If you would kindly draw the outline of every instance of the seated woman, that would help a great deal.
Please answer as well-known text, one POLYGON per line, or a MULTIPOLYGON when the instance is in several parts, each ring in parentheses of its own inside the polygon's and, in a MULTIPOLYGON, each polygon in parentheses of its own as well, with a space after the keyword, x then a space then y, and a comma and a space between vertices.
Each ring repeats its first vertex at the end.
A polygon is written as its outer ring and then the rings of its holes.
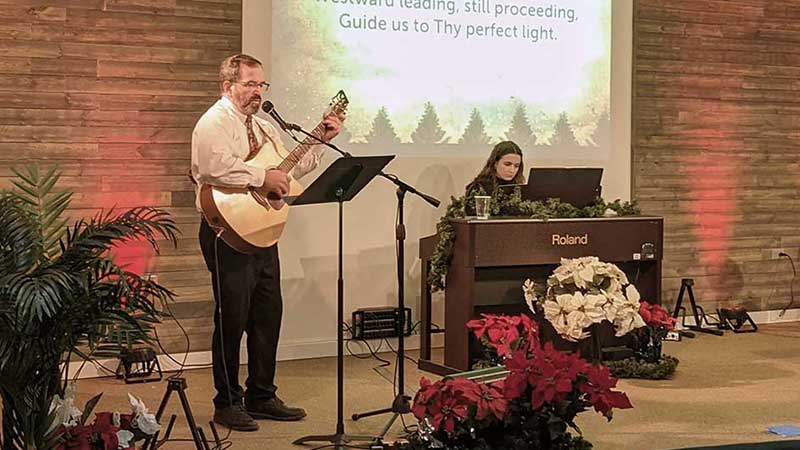
POLYGON ((481 172, 477 175, 473 181, 466 186, 466 195, 469 197, 475 195, 483 195, 494 196, 497 190, 499 185, 516 184, 525 184, 524 173, 523 155, 518 145, 511 141, 504 141, 495 145, 481 172))

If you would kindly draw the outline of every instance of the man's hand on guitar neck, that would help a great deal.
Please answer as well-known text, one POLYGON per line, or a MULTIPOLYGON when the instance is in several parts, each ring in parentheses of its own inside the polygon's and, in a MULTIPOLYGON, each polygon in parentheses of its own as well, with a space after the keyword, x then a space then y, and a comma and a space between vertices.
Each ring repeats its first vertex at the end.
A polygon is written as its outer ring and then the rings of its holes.
POLYGON ((277 169, 266 169, 265 174, 264 183, 257 189, 263 194, 274 194, 284 198, 289 192, 289 178, 287 173, 277 169))
POLYGON ((322 122, 325 128, 322 134, 321 140, 328 142, 335 138, 341 131, 345 117, 344 113, 339 114, 331 114, 324 118, 322 122))

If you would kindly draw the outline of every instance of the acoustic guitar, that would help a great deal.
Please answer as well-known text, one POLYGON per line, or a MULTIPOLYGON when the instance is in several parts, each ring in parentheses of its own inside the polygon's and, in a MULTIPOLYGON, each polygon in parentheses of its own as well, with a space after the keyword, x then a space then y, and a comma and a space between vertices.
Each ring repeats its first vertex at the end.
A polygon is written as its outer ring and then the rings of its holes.
MULTIPOLYGON (((281 198, 263 195, 253 187, 237 188, 202 185, 200 196, 201 208, 204 216, 211 227, 221 233, 220 237, 231 247, 242 253, 252 253, 259 249, 271 246, 278 242, 287 221, 290 207, 281 198)), ((283 159, 274 149, 267 137, 259 152, 244 162, 249 166, 263 169, 274 168, 288 174, 290 180, 288 197, 295 197, 301 194, 305 188, 290 175, 296 165, 317 142, 309 136, 304 140, 283 159)), ((349 103, 344 91, 339 91, 331 101, 329 109, 325 116, 344 113, 349 103)), ((326 129, 321 121, 311 133, 320 138, 326 129)))

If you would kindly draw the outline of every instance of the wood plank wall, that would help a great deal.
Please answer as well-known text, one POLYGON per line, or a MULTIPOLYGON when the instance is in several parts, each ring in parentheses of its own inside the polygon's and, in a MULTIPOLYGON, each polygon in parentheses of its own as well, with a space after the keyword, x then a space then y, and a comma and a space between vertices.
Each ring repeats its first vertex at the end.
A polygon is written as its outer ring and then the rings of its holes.
MULTIPOLYGON (((71 216, 91 214, 100 207, 149 205, 167 208, 179 222, 183 235, 178 250, 166 247, 157 259, 135 245, 119 252, 139 270, 157 272, 160 281, 180 295, 172 310, 190 334, 193 350, 209 349, 213 307, 209 278, 197 246, 198 217, 194 209, 192 187, 186 176, 189 165, 191 131, 197 119, 218 97, 218 65, 223 58, 241 49, 241 0, 0 0, 0 186, 8 186, 12 168, 33 160, 45 166, 58 163, 63 171, 62 186, 74 190, 71 216)), ((184 351, 185 341, 173 321, 160 327, 162 340, 169 351, 184 351)))
MULTIPOLYGON (((800 121, 800 2, 771 0, 635 0, 633 145, 634 195, 645 212, 666 216, 664 304, 673 304, 682 276, 695 278, 697 299, 708 308, 740 303, 753 310, 779 309, 790 300, 791 267, 786 259, 770 260, 770 249, 783 248, 796 259, 800 245, 797 126, 800 121)), ((222 57, 241 49, 241 0, 0 0, 0 186, 7 186, 12 167, 34 160, 46 166, 57 162, 64 172, 62 185, 76 191, 71 215, 89 214, 101 207, 148 204, 168 208, 179 222, 184 235, 177 250, 166 248, 161 256, 149 259, 134 247, 127 255, 180 295, 172 309, 191 336, 193 350, 208 350, 212 307, 208 277, 196 244, 197 223, 191 186, 184 175, 188 166, 190 132, 198 116, 218 97, 217 66, 222 57)), ((185 343, 175 323, 166 323, 160 333, 169 351, 183 351, 185 343)))
POLYGON ((633 192, 645 212, 665 216, 664 305, 673 306, 682 277, 694 278, 697 300, 711 311, 720 305, 742 305, 752 310, 781 310, 790 301, 791 263, 785 258, 771 260, 771 249, 783 248, 796 260, 800 243, 799 155, 800 93, 800 1, 769 0, 636 0, 634 17, 633 192))

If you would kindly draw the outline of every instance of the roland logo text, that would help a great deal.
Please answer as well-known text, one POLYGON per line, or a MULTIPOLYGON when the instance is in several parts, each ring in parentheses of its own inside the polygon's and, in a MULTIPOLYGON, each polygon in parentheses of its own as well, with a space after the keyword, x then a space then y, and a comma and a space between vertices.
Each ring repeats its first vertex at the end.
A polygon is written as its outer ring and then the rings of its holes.
POLYGON ((557 234, 553 234, 552 237, 551 245, 556 246, 588 245, 589 241, 588 234, 589 233, 581 235, 557 234))

